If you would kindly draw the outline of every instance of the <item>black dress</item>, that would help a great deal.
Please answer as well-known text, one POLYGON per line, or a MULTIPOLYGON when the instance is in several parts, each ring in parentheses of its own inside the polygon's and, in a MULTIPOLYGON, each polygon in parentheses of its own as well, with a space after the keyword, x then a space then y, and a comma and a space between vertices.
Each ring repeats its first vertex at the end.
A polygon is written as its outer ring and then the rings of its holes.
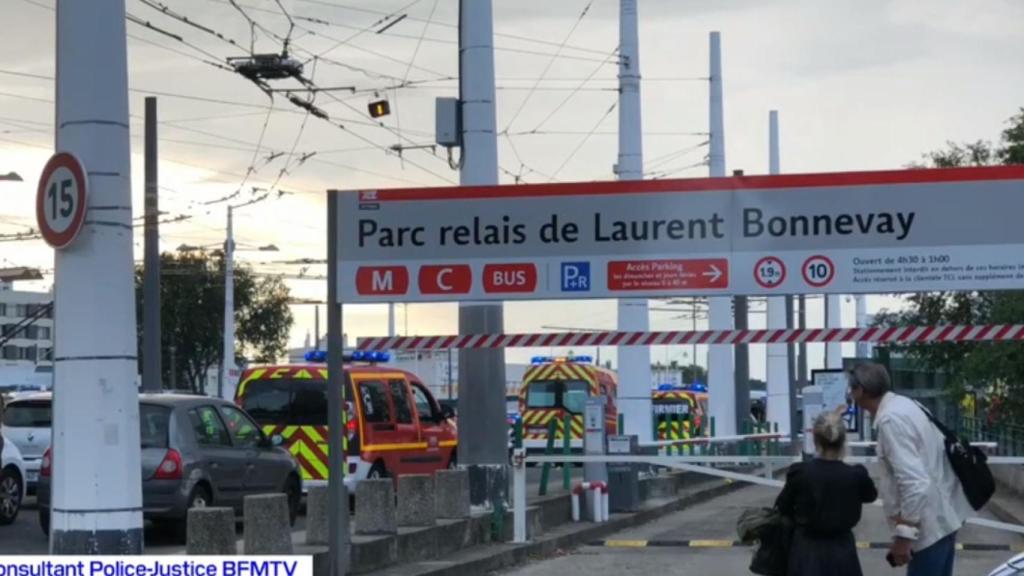
POLYGON ((875 501, 878 491, 863 465, 848 465, 840 461, 817 459, 794 465, 788 473, 786 483, 776 502, 776 506, 782 514, 793 519, 796 526, 790 551, 787 576, 863 576, 858 559, 855 539, 852 530, 860 520, 862 504, 875 501))

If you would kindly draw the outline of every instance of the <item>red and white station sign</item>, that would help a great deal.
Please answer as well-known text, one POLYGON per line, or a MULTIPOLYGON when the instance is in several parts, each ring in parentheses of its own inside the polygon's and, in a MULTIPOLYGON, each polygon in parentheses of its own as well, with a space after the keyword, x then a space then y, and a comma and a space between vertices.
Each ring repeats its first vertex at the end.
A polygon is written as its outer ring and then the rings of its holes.
POLYGON ((332 192, 338 194, 338 290, 344 302, 565 299, 823 293, 881 293, 942 290, 1024 289, 1024 229, 1017 220, 1024 211, 1024 166, 955 169, 733 177, 728 178, 332 192))
POLYGON ((65 248, 73 242, 82 228, 85 218, 87 202, 87 174, 80 160, 69 152, 57 152, 46 164, 41 175, 37 190, 36 207, 37 224, 45 241, 55 249, 65 248))

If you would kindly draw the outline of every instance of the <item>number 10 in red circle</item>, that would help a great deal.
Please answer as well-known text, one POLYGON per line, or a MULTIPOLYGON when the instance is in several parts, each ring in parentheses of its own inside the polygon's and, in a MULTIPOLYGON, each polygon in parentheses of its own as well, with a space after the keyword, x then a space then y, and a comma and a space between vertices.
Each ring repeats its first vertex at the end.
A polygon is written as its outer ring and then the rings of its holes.
POLYGON ((816 288, 821 288, 826 286, 831 283, 835 275, 835 265, 829 258, 823 255, 816 255, 806 259, 802 267, 802 274, 805 282, 810 286, 816 288))

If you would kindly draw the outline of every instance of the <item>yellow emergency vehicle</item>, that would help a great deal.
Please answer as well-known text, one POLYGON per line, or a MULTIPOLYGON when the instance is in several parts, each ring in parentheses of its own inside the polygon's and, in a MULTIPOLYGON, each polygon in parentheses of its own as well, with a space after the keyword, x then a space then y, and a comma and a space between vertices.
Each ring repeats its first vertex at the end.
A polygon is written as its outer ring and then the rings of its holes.
POLYGON ((584 429, 583 418, 587 397, 604 396, 606 400, 605 415, 606 432, 614 435, 617 424, 618 411, 616 402, 618 382, 615 372, 595 365, 589 356, 544 357, 539 356, 532 359, 531 366, 526 372, 519 393, 520 413, 523 429, 524 447, 531 451, 546 448, 549 428, 555 422, 555 447, 561 449, 567 434, 572 450, 582 450, 584 429), (565 426, 565 416, 569 416, 568 431, 565 426))

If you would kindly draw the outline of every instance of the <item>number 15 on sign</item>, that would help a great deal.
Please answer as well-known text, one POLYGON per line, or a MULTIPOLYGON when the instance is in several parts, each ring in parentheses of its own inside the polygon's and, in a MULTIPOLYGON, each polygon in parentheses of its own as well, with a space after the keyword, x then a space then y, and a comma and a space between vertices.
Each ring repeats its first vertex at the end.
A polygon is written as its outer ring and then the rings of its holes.
POLYGON ((51 246, 57 249, 65 248, 74 241, 84 224, 86 208, 87 179, 85 170, 81 162, 72 154, 65 152, 57 152, 47 163, 41 175, 37 191, 36 206, 37 223, 44 240, 51 246))

